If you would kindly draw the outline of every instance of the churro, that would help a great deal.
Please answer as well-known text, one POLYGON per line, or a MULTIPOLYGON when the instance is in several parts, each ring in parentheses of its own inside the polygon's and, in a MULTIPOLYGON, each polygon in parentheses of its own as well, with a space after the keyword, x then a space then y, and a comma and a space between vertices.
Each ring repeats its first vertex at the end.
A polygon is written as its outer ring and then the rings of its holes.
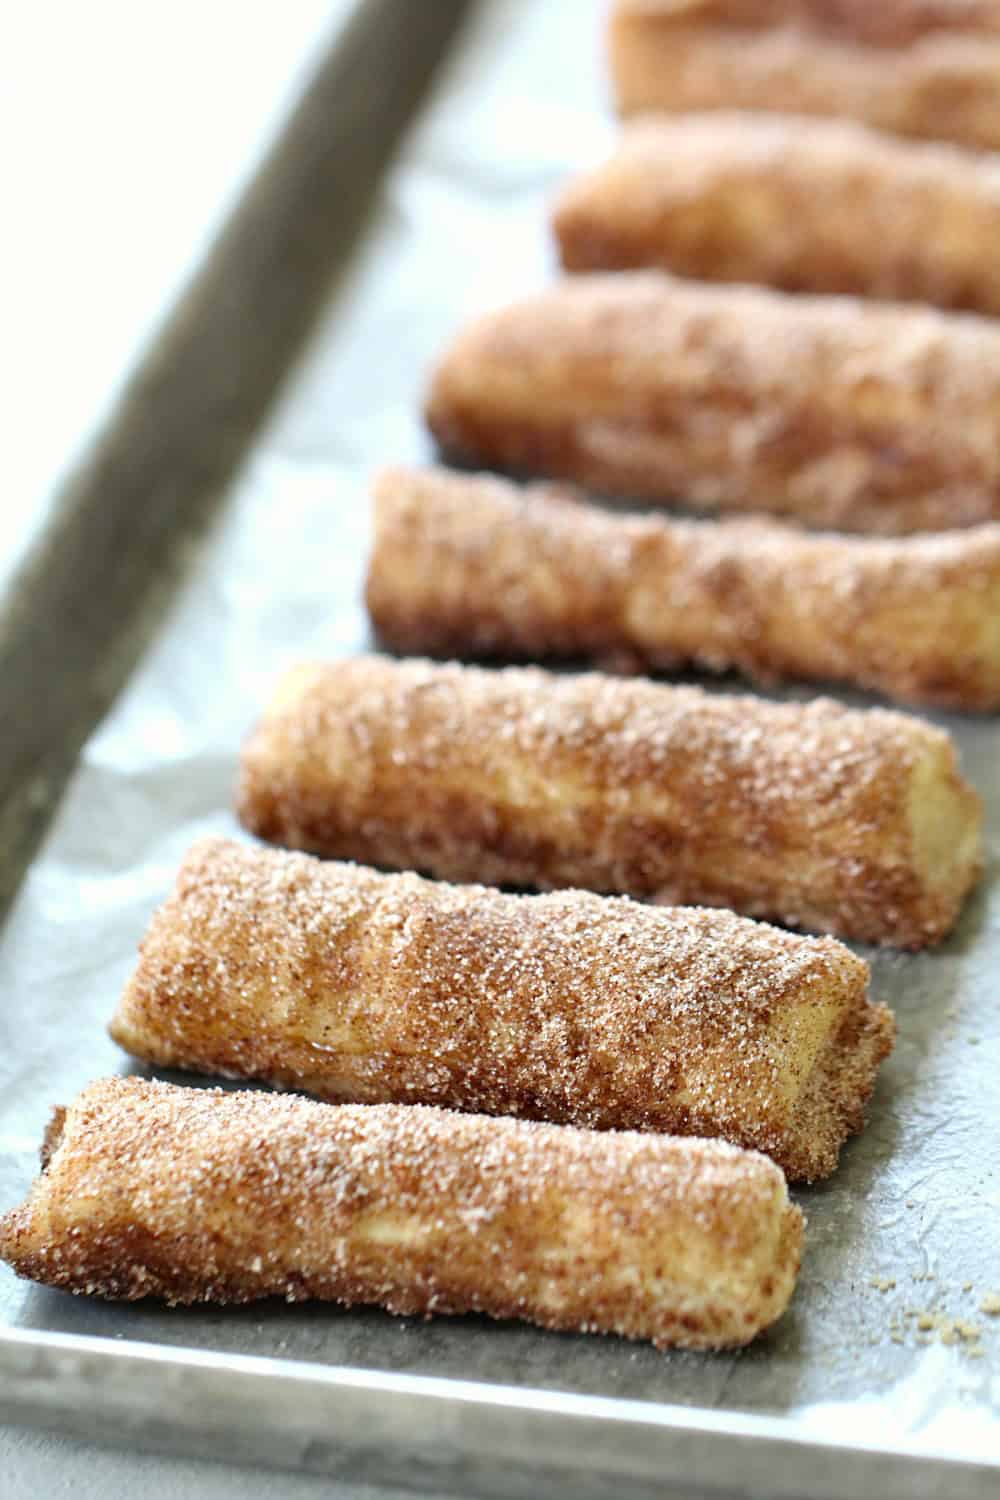
POLYGON ((718 910, 655 907, 578 891, 531 896, 437 882, 212 840, 190 851, 170 898, 155 916, 110 1030, 127 1052, 155 1065, 268 1081, 337 1102, 430 1104, 605 1129, 638 1129, 721 1138, 771 1154, 790 1178, 812 1180, 832 1172, 847 1134, 860 1128, 879 1064, 893 1046, 892 1015, 867 1000, 868 967, 832 938, 803 938, 718 910))
POLYGON ((981 866, 982 812, 978 797, 961 776, 950 736, 919 720, 883 710, 852 711, 828 700, 786 705, 599 675, 562 676, 528 668, 498 671, 367 656, 290 671, 244 749, 237 803, 245 827, 276 843, 392 868, 412 868, 453 880, 550 888, 572 886, 644 896, 666 903, 716 905, 855 938, 917 948, 949 931, 981 866))
POLYGON ((790 296, 767 289, 687 282, 653 270, 578 276, 476 321, 456 338, 436 371, 427 406, 428 424, 445 452, 464 461, 570 479, 615 494, 709 510, 770 511, 822 528, 889 533, 945 529, 1000 519, 1000 325, 986 319, 925 308, 839 297, 790 296))
POLYGON ((172 1303, 243 1303, 269 1296, 377 1304, 399 1315, 475 1312, 524 1319, 548 1328, 619 1334, 664 1345, 709 1348, 743 1345, 782 1314, 795 1284, 802 1237, 802 1215, 789 1201, 781 1172, 769 1159, 722 1143, 627 1133, 606 1133, 403 1106, 332 1106, 287 1096, 174 1087, 136 1079, 108 1079, 92 1085, 52 1120, 42 1170, 25 1204, 0 1219, 0 1254, 20 1274, 51 1285, 113 1299, 163 1298, 172 1303))
POLYGON ((564 266, 575 271, 653 267, 708 281, 761 283, 796 292, 844 293, 921 302, 997 315, 1000 311, 1000 166, 996 158, 950 146, 901 141, 850 122, 720 112, 644 120, 625 129, 610 160, 570 183, 560 196, 552 216, 564 266))
POLYGON ((685 111, 724 107, 808 115, 852 117, 903 136, 950 140, 985 149, 1000 148, 1000 4, 995 0, 617 0, 609 30, 610 69, 621 113, 652 110, 685 111))
POLYGON ((692 664, 713 671, 735 668, 765 684, 785 679, 817 679, 858 685, 906 702, 973 710, 1000 710, 1000 524, 905 538, 869 538, 813 534, 762 519, 699 523, 656 516, 623 516, 588 505, 569 492, 435 469, 390 469, 380 475, 374 491, 375 536, 367 583, 368 610, 383 643, 410 654, 516 659, 587 658, 618 669, 667 668, 692 664))

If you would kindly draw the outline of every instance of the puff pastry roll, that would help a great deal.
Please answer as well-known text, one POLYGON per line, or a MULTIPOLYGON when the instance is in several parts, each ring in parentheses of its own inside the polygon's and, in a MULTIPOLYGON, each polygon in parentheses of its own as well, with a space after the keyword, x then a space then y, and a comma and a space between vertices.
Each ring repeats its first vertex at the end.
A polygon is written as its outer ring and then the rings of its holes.
POLYGON ((392 868, 415 868, 447 879, 548 888, 571 886, 650 897, 660 902, 713 905, 865 940, 920 947, 949 931, 980 868, 982 813, 978 797, 960 775, 950 736, 920 721, 882 710, 851 711, 829 701, 784 705, 596 674, 568 677, 527 668, 498 671, 369 656, 292 670, 244 748, 237 804, 246 828, 276 843, 392 868))
POLYGON ((42 1171, 24 1205, 0 1219, 0 1254, 20 1274, 51 1285, 110 1298, 162 1297, 173 1303, 243 1303, 269 1296, 376 1304, 403 1315, 471 1312, 527 1320, 548 1328, 619 1334, 664 1345, 711 1348, 745 1344, 780 1315, 793 1292, 804 1226, 779 1169, 765 1157, 721 1143, 626 1133, 607 1133, 404 1106, 331 1106, 289 1096, 193 1089, 134 1079, 108 1079, 92 1085, 52 1121, 42 1171))
POLYGON ((578 891, 531 896, 439 882, 216 841, 192 849, 168 901, 155 916, 110 1031, 130 1054, 157 1065, 269 1081, 338 1102, 431 1104, 606 1129, 638 1129, 723 1138, 770 1154, 791 1178, 811 1180, 834 1170, 845 1137, 861 1126, 878 1065, 893 1046, 892 1015, 867 1000, 868 967, 834 939, 799 937, 722 911, 655 907, 578 891))
POLYGON ((1000 164, 999 159, 949 146, 905 142, 845 121, 813 121, 761 114, 709 113, 651 119, 627 127, 609 161, 567 185, 555 206, 553 221, 564 267, 576 271, 654 267, 708 281, 761 283, 792 291, 840 293, 922 302, 996 315, 1000 310, 1000 164))
POLYGON ((587 505, 567 491, 439 470, 390 469, 380 474, 374 490, 375 536, 367 583, 367 607, 382 641, 401 652, 490 658, 588 658, 619 668, 668 668, 690 663, 712 671, 735 668, 765 683, 791 678, 838 681, 869 688, 902 701, 971 710, 1000 710, 1000 524, 898 539, 812 534, 762 519, 699 523, 656 516, 622 516, 587 505))
POLYGON ((655 270, 568 277, 560 284, 476 321, 454 340, 435 373, 427 405, 428 424, 444 452, 465 462, 577 480, 601 491, 659 502, 681 501, 697 509, 777 512, 813 526, 880 534, 942 529, 1000 519, 1000 326, 990 320, 919 307, 838 297, 789 296, 766 289, 682 281, 655 270))
POLYGON ((621 113, 652 110, 685 111, 723 107, 825 116, 847 116, 904 136, 947 139, 986 149, 1000 148, 1000 4, 995 0, 617 0, 609 29, 610 69, 621 113))

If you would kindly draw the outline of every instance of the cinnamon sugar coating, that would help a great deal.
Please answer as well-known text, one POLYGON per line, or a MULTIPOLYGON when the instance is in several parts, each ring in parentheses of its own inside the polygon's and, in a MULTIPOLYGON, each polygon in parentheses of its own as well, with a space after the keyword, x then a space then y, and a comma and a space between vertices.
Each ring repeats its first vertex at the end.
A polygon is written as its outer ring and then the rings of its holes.
POLYGON ((367 584, 368 610, 383 642, 402 652, 506 659, 587 658, 617 668, 668 668, 689 662, 710 670, 737 668, 760 682, 811 678, 856 684, 904 701, 980 711, 1000 709, 1000 524, 901 539, 816 535, 761 519, 708 523, 614 514, 580 503, 581 497, 543 485, 521 488, 501 479, 436 470, 390 469, 380 475, 374 490, 375 537, 367 584))
POLYGON ((847 1134, 860 1127, 878 1066, 893 1044, 891 1013, 867 1001, 868 967, 835 940, 798 937, 718 910, 658 908, 577 891, 532 897, 440 883, 213 840, 190 851, 169 901, 156 913, 110 1031, 128 1052, 156 1065, 264 1080, 336 1101, 422 1103, 606 1129, 644 1129, 725 1139, 769 1153, 791 1178, 811 1180, 831 1172, 847 1134))
POLYGON ((979 148, 1000 148, 1000 4, 995 0, 736 0, 618 0, 611 17, 608 36, 610 70, 620 112, 687 111, 723 107, 806 115, 850 117, 902 136, 952 140, 979 148))
POLYGON ((802 1213, 789 1203, 782 1173, 767 1158, 717 1142, 623 1133, 598 1134, 557 1126, 456 1114, 424 1107, 326 1105, 286 1096, 182 1088, 135 1079, 108 1079, 91 1085, 54 1121, 47 1164, 24 1204, 0 1219, 0 1253, 20 1275, 79 1293, 129 1300, 155 1295, 174 1303, 244 1303, 268 1296, 377 1304, 399 1315, 476 1312, 567 1330, 616 1333, 666 1346, 709 1348, 743 1345, 782 1314, 794 1287, 802 1240, 802 1213))
POLYGON ((789 296, 762 288, 680 281, 656 270, 576 276, 473 322, 453 342, 435 372, 427 404, 428 424, 445 453, 482 465, 573 479, 604 492, 705 509, 774 512, 817 527, 881 534, 944 529, 1000 519, 1000 326, 991 320, 919 307, 835 297, 789 296))
POLYGON ((784 705, 596 674, 565 676, 528 668, 499 670, 364 656, 324 665, 306 665, 289 672, 244 750, 236 805, 246 828, 275 843, 391 868, 413 868, 451 880, 629 893, 667 903, 714 905, 865 940, 917 947, 937 940, 950 929, 981 866, 982 807, 961 775, 950 736, 916 719, 881 710, 851 711, 829 700, 784 705))
POLYGON ((707 281, 762 283, 791 291, 846 293, 929 303, 995 315, 1000 312, 1000 165, 994 157, 946 145, 905 142, 852 122, 717 111, 701 114, 650 118, 625 128, 610 159, 568 184, 555 204, 553 223, 565 268, 577 271, 653 267, 707 281))

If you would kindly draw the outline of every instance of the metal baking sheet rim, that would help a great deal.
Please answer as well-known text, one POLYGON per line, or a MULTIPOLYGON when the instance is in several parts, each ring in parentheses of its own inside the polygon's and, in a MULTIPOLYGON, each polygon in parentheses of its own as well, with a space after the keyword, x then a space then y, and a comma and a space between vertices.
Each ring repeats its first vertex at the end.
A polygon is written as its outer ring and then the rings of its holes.
POLYGON ((925 1500, 947 1494, 950 1500, 976 1500, 998 1491, 1000 1464, 964 1463, 936 1452, 808 1440, 789 1421, 618 1399, 582 1396, 468 1381, 312 1365, 296 1361, 165 1348, 76 1335, 6 1330, 0 1332, 0 1409, 9 1420, 157 1450, 366 1480, 477 1487, 479 1493, 534 1494, 541 1474, 568 1493, 585 1495, 580 1482, 628 1481, 642 1491, 693 1485, 716 1492, 837 1500, 847 1494, 878 1494, 881 1500, 925 1500))

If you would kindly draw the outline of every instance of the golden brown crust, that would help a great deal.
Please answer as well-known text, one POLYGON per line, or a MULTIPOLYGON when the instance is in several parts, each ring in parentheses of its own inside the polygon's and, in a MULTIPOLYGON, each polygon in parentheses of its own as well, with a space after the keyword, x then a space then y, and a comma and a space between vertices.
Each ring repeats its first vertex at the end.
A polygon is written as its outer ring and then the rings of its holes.
POLYGON ((655 516, 624 516, 589 507, 569 492, 438 470, 384 470, 375 484, 375 537, 366 590, 369 612, 383 642, 403 652, 462 657, 593 658, 603 666, 664 668, 689 663, 711 670, 738 669, 764 683, 797 677, 849 682, 909 702, 976 710, 1000 709, 1000 525, 899 539, 813 535, 762 519, 699 524, 655 516))
POLYGON ((240 1303, 273 1295, 379 1305, 403 1314, 481 1312, 497 1318, 519 1317, 549 1328, 607 1332, 699 1349, 745 1344, 780 1315, 792 1293, 801 1250, 802 1216, 789 1202, 781 1172, 766 1158, 719 1143, 636 1134, 606 1134, 415 1107, 327 1105, 262 1093, 188 1089, 134 1079, 108 1079, 89 1086, 66 1111, 59 1142, 25 1204, 0 1219, 0 1254, 19 1274, 56 1286, 111 1298, 163 1297, 172 1302, 240 1303))
POLYGON ((495 671, 370 656, 291 671, 244 749, 237 803, 243 824, 270 841, 392 868, 415 868, 449 879, 547 888, 572 886, 651 897, 662 902, 718 906, 867 940, 917 947, 941 938, 952 926, 981 865, 981 806, 959 771, 951 738, 918 720, 881 710, 851 711, 827 700, 785 705, 591 674, 571 678, 526 668, 495 671))
POLYGON ((994 157, 947 146, 904 142, 850 122, 716 111, 698 115, 650 118, 624 129, 612 158, 563 189, 552 218, 565 268, 576 271, 656 268, 707 281, 762 283, 795 292, 847 293, 932 304, 996 315, 1000 310, 1000 166, 994 157))
POLYGON ((699 509, 775 512, 821 528, 880 533, 939 530, 1000 519, 1000 326, 987 319, 843 297, 791 297, 765 289, 679 281, 658 271, 578 276, 476 321, 456 338, 437 369, 426 408, 429 426, 445 452, 479 464, 573 479, 597 489, 662 502, 680 500, 699 509))
POLYGON ((170 900, 156 913, 110 1030, 128 1052, 154 1064, 278 1083, 334 1101, 420 1103, 606 1129, 649 1129, 674 1134, 717 1136, 767 1152, 792 1178, 813 1180, 834 1170, 842 1142, 861 1125, 878 1066, 893 1044, 892 1016, 867 1002, 867 967, 835 940, 797 937, 723 911, 658 908, 577 891, 531 897, 472 886, 460 887, 212 840, 189 852, 170 900))
POLYGON ((757 0, 618 0, 609 29, 610 66, 619 108, 625 114, 651 110, 687 111, 722 107, 853 118, 893 133, 920 138, 947 139, 990 150, 1000 146, 1000 4, 992 0, 757 0))
POLYGON ((880 0, 877 5, 868 0, 618 0, 614 8, 619 21, 626 18, 658 25, 684 27, 694 24, 753 30, 789 25, 814 37, 835 37, 866 47, 898 48, 943 34, 970 35, 980 40, 1000 34, 1000 3, 996 0, 880 0))

